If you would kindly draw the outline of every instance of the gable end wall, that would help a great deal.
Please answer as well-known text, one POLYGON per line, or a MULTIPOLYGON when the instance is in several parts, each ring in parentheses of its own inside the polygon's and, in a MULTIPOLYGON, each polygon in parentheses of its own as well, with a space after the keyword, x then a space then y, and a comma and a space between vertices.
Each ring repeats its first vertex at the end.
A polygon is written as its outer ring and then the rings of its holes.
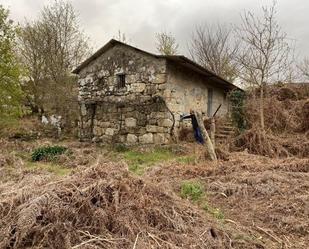
POLYGON ((169 143, 171 138, 170 134, 173 124, 173 118, 167 109, 164 100, 156 96, 162 96, 166 86, 167 77, 166 70, 166 60, 162 58, 156 58, 120 44, 114 46, 84 68, 79 72, 79 101, 81 110, 80 131, 80 135, 81 139, 91 139, 95 141, 101 141, 105 143, 123 143, 132 144, 139 143, 143 144, 152 143, 169 143), (118 89, 116 75, 123 72, 126 76, 126 86, 122 89, 118 89))

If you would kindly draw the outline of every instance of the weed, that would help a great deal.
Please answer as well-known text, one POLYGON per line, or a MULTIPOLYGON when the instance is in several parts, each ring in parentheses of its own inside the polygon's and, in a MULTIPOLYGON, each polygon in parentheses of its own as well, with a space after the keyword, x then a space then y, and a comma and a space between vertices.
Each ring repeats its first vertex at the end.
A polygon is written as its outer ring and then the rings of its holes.
POLYGON ((204 210, 212 215, 216 218, 220 220, 224 219, 225 217, 224 213, 219 208, 215 208, 211 207, 208 203, 204 203, 203 208, 204 210))
POLYGON ((33 162, 34 161, 40 161, 42 160, 53 161, 57 156, 62 154, 67 151, 67 148, 62 146, 47 146, 45 147, 40 147, 34 150, 34 151, 31 156, 33 162))
POLYGON ((197 201, 201 199, 202 196, 203 198, 204 192, 203 186, 199 183, 197 182, 193 182, 185 181, 187 182, 183 182, 181 186, 180 194, 182 198, 187 198, 193 201, 197 201))

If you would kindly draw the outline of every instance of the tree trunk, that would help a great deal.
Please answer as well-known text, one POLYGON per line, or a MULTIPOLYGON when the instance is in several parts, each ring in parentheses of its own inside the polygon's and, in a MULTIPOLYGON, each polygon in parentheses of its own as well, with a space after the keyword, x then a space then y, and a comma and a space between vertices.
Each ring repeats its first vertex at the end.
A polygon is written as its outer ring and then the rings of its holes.
POLYGON ((264 85, 262 84, 260 88, 260 101, 259 99, 260 103, 259 107, 260 111, 259 109, 260 115, 260 125, 263 132, 265 129, 264 114, 264 85))
POLYGON ((216 156, 213 144, 210 138, 206 129, 205 128, 202 116, 202 114, 198 112, 194 112, 195 115, 201 132, 203 138, 205 143, 204 144, 206 148, 210 158, 213 161, 217 161, 217 156, 216 156))

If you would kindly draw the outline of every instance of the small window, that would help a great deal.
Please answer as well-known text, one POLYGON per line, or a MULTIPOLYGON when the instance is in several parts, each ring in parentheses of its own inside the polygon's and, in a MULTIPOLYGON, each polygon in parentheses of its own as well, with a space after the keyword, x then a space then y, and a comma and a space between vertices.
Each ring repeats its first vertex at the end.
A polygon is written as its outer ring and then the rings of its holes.
POLYGON ((125 76, 127 75, 123 74, 117 74, 116 78, 117 76, 117 87, 120 88, 124 88, 125 86, 125 76))

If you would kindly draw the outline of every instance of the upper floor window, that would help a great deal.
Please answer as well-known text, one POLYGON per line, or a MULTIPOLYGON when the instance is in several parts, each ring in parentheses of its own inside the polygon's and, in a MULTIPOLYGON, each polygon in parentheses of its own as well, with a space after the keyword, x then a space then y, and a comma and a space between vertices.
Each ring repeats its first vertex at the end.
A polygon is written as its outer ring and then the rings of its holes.
POLYGON ((117 88, 124 88, 126 84, 126 75, 122 73, 123 74, 118 74, 116 75, 117 79, 117 88))

